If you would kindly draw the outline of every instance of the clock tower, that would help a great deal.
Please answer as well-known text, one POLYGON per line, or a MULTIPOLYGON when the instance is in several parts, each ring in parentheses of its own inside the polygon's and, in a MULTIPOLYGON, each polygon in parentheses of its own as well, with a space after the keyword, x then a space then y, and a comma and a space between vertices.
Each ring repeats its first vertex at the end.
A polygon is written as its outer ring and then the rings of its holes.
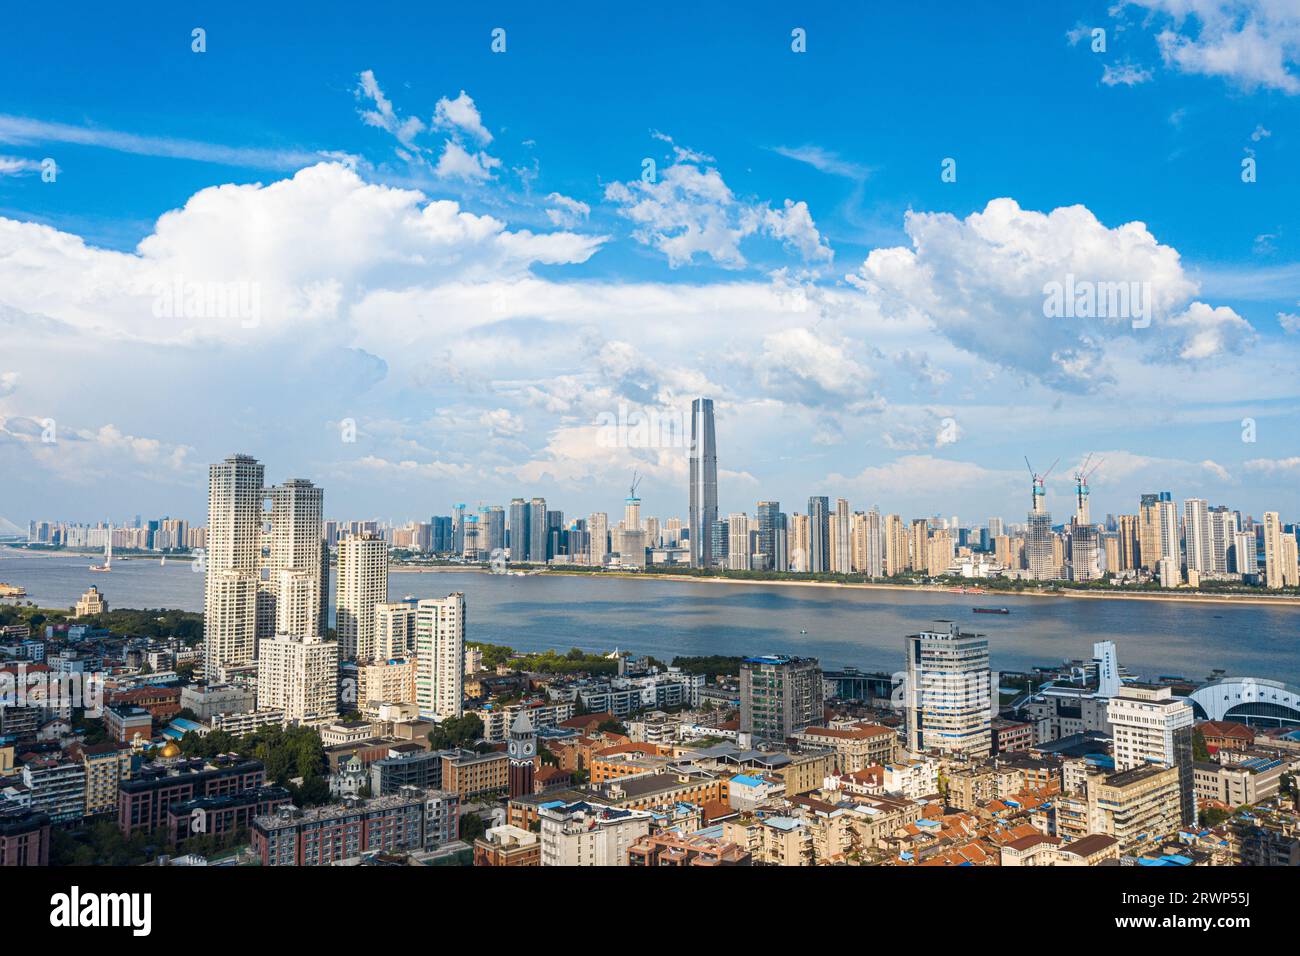
POLYGON ((537 756, 537 746, 535 732, 525 710, 521 709, 510 729, 508 747, 508 791, 511 798, 532 794, 534 785, 534 778, 537 756))

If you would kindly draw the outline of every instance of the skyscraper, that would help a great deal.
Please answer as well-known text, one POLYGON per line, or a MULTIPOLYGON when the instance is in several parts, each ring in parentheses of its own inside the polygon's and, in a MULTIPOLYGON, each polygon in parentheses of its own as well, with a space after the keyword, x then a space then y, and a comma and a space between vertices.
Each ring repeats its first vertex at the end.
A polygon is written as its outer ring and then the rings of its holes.
POLYGON ((267 560, 270 582, 277 587, 276 630, 298 636, 325 635, 327 627, 328 603, 328 563, 322 564, 323 490, 307 479, 292 479, 268 489, 271 506, 270 545, 267 560), (292 630, 283 625, 279 606, 279 593, 291 578, 281 574, 286 571, 299 572, 294 577, 305 575, 312 581, 313 592, 310 596, 303 593, 304 584, 300 581, 294 587, 300 600, 310 599, 315 601, 314 619, 307 621, 300 607, 283 619, 299 621, 292 630))
POLYGON ((1055 537, 1052 531, 1050 512, 1046 511, 1044 480, 1035 474, 1032 485, 1032 505, 1027 517, 1027 527, 1025 541, 1025 557, 1029 576, 1036 580, 1046 580, 1058 577, 1060 568, 1055 555, 1055 537))
POLYGON ((388 554, 387 542, 375 535, 347 535, 340 541, 338 556, 337 632, 340 652, 345 659, 368 660, 374 656, 376 607, 387 602, 388 554))
POLYGON ((884 572, 886 576, 896 576, 905 572, 909 564, 908 558, 909 552, 907 530, 901 515, 891 514, 885 518, 885 528, 884 572))
POLYGON ((529 561, 530 533, 529 526, 530 510, 526 501, 522 498, 515 497, 511 500, 509 511, 509 529, 510 560, 517 563, 529 561))
POLYGON ((830 570, 830 530, 829 499, 825 496, 811 496, 808 500, 809 556, 808 570, 813 573, 824 573, 830 570))
POLYGON ((210 684, 223 681, 223 668, 249 663, 256 654, 256 595, 260 570, 260 541, 264 478, 264 466, 249 455, 231 455, 223 463, 210 465, 204 613, 204 677, 210 684))
POLYGON ((1184 532, 1187 570, 1204 574, 1215 571, 1210 516, 1206 499, 1190 498, 1184 502, 1184 532))
POLYGON ((783 552, 778 562, 778 546, 782 553, 785 549, 785 516, 781 513, 779 501, 759 501, 756 506, 756 519, 758 527, 758 551, 763 560, 765 570, 786 571, 785 557, 783 552))
POLYGON ((712 540, 712 530, 718 518, 717 458, 713 400, 705 398, 693 400, 689 465, 689 527, 690 563, 692 567, 708 567, 715 550, 712 540))
POLYGON ((546 499, 539 497, 535 497, 530 500, 528 521, 529 533, 528 561, 534 563, 545 564, 550 556, 547 551, 548 531, 546 499))
POLYGON ((936 750, 942 753, 984 757, 992 751, 991 724, 998 698, 989 667, 988 642, 984 635, 961 632, 958 624, 952 623, 947 631, 923 632, 906 637, 906 675, 904 707, 908 750, 915 752, 936 750))
POLYGON ((1234 537, 1238 530, 1237 515, 1224 505, 1209 508, 1211 561, 1213 573, 1224 574, 1229 571, 1229 555, 1234 542, 1234 537))
POLYGON ((416 684, 417 708, 422 717, 433 718, 460 717, 463 706, 465 616, 465 598, 463 593, 456 592, 442 599, 426 599, 418 601, 416 616, 416 647, 417 661, 416 684))
POLYGON ((837 498, 834 515, 830 522, 833 533, 828 534, 828 548, 830 558, 829 569, 836 574, 849 574, 852 569, 852 556, 851 519, 849 502, 843 498, 837 498), (834 542, 833 550, 829 547, 832 538, 834 542))
POLYGON ((609 538, 608 517, 607 513, 594 513, 589 516, 587 523, 589 538, 589 563, 593 566, 599 567, 605 565, 609 552, 609 538))
POLYGON ((1271 590, 1286 586, 1288 576, 1286 572, 1287 555, 1283 547, 1283 534, 1279 512, 1264 512, 1263 521, 1264 553, 1265 561, 1265 586, 1271 590))
POLYGON ((728 556, 726 567, 732 570, 749 570, 751 558, 750 539, 750 520, 745 513, 733 513, 728 518, 728 556))

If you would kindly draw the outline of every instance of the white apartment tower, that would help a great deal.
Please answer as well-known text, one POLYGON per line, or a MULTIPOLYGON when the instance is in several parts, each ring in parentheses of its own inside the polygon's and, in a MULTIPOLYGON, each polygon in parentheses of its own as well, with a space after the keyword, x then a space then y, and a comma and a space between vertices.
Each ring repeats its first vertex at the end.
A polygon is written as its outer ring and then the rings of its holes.
MULTIPOLYGON (((307 479, 291 479, 268 490, 271 507, 269 542, 267 557, 268 579, 276 588, 277 602, 282 571, 291 570, 309 575, 315 580, 316 613, 309 630, 291 630, 288 634, 326 634, 328 609, 328 567, 322 560, 323 518, 323 490, 307 479)), ((280 623, 281 618, 277 607, 277 632, 287 631, 280 623)))
POLYGON ((733 513, 728 516, 728 568, 732 570, 749 570, 751 565, 750 528, 751 523, 747 515, 743 513, 733 513))
POLYGON ((250 663, 256 655, 256 608, 261 559, 260 548, 264 475, 263 465, 250 456, 238 454, 210 466, 204 608, 204 679, 214 683, 224 680, 224 668, 250 663))
POLYGON ((415 652, 416 644, 415 634, 416 604, 415 600, 405 600, 397 602, 377 604, 375 611, 375 643, 374 656, 376 660, 385 660, 407 657, 415 652))
POLYGON ((375 633, 376 607, 387 602, 388 574, 388 543, 376 535, 347 535, 340 541, 338 549, 338 587, 336 621, 340 652, 345 659, 367 660, 375 657, 375 633))
POLYGON ((465 598, 463 593, 456 592, 442 599, 423 599, 418 602, 416 614, 416 701, 419 714, 423 717, 440 719, 461 716, 463 707, 465 617, 465 598))
POLYGON ((1186 558, 1186 565, 1189 571, 1195 571, 1203 575, 1216 571, 1209 508, 1205 499, 1189 498, 1184 502, 1184 531, 1186 558))
POLYGON ((845 498, 837 498, 834 512, 830 517, 832 546, 830 557, 831 565, 830 570, 835 573, 846 574, 852 572, 852 542, 850 504, 845 498))
POLYGON ((592 513, 588 519, 588 528, 590 539, 590 565, 597 567, 605 565, 609 552, 609 522, 607 513, 592 513))
POLYGON ((338 682, 338 643, 331 641, 323 641, 319 637, 279 634, 260 642, 257 691, 258 710, 282 709, 288 723, 317 725, 337 718, 338 682))
POLYGON ((1265 512, 1263 517, 1265 568, 1265 587, 1272 589, 1280 588, 1285 585, 1283 539, 1279 512, 1265 512))

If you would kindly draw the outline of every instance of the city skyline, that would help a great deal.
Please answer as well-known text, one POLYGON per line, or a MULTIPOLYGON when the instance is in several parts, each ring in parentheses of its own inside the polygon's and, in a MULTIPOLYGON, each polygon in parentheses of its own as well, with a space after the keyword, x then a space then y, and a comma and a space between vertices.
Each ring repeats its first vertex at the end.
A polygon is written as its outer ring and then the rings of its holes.
POLYGON ((1252 2, 1253 56, 1215 61, 1211 37, 1240 38, 1241 24, 1204 9, 1175 20, 1169 0, 992 16, 946 9, 943 37, 899 10, 851 22, 760 3, 743 24, 712 11, 664 12, 652 39, 566 110, 528 110, 513 95, 521 86, 559 103, 583 75, 573 51, 605 61, 610 21, 602 14, 555 24, 533 10, 510 12, 504 53, 491 52, 491 25, 467 14, 415 11, 403 37, 366 23, 347 55, 315 32, 323 26, 241 28, 236 10, 213 12, 203 54, 191 50, 190 25, 90 11, 76 26, 95 35, 139 27, 170 75, 168 100, 153 103, 150 84, 92 82, 108 71, 100 43, 52 80, 38 66, 56 54, 21 10, 2 48, 15 76, 0 101, 0 465, 8 475, 0 516, 17 525, 33 515, 136 513, 142 489, 158 513, 196 514, 195 478, 231 448, 275 448, 285 471, 328 484, 341 514, 423 514, 437 501, 506 500, 520 491, 616 514, 627 475, 644 475, 643 497, 675 512, 687 465, 679 447, 609 447, 599 424, 624 409, 684 416, 693 396, 713 396, 724 459, 719 509, 827 492, 902 510, 997 514, 1021 487, 1020 459, 1105 457, 1093 487, 1102 514, 1152 488, 1181 488, 1252 511, 1300 512, 1296 431, 1300 241, 1278 214, 1300 204, 1294 176, 1298 79, 1288 19, 1252 2), (923 82, 897 83, 918 47, 932 52, 923 82), (1098 118, 1089 150, 1060 149, 1088 117, 1098 118), (438 34, 446 47, 435 64, 422 55, 422 36, 438 34), (292 116, 259 93, 292 90, 292 116), (1127 304, 1118 316, 1101 305, 1122 289, 1127 304), (860 121, 844 123, 845 103, 864 104, 860 121), (707 99, 693 95, 700 76, 715 84, 707 99), (266 54, 235 63, 231 48, 266 54))

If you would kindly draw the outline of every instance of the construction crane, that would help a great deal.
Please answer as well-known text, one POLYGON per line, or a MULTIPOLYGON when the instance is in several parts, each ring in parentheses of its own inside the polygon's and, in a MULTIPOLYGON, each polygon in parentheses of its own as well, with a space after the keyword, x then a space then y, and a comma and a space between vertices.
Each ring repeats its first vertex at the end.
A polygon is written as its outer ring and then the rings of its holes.
POLYGON ((637 497, 636 492, 639 485, 642 479, 634 468, 632 480, 629 493, 629 499, 634 499, 637 497))
POLYGON ((1047 478, 1059 462, 1059 456, 1042 476, 1036 473, 1026 455, 1025 462, 1032 477, 1032 504, 1034 513, 1040 513, 1044 511, 1045 492, 1044 485, 1047 478))
POLYGON ((1091 522, 1088 504, 1089 490, 1088 479, 1102 463, 1104 459, 1099 459, 1089 467, 1094 453, 1090 453, 1076 471, 1075 476, 1076 489, 1077 523, 1086 525, 1091 522))

